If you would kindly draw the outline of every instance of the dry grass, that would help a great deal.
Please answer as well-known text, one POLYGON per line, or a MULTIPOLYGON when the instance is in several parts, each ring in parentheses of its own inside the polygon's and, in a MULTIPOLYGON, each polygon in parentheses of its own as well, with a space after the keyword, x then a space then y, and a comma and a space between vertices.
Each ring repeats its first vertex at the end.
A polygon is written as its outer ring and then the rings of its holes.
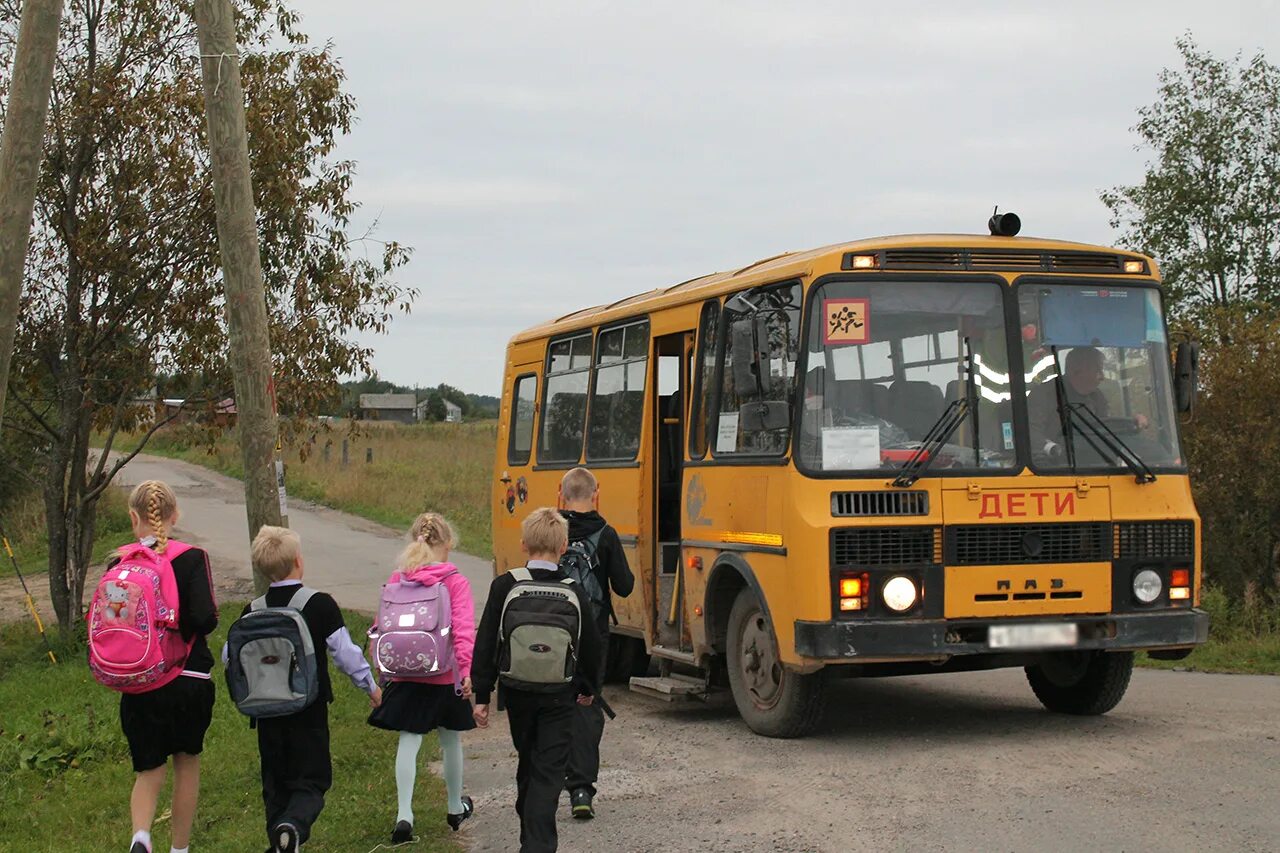
MULTIPOLYGON (((362 423, 358 433, 350 434, 344 422, 303 436, 285 448, 286 484, 290 496, 329 506, 405 530, 418 513, 429 510, 439 511, 455 524, 461 539, 460 550, 486 559, 492 554, 490 491, 496 434, 496 421, 472 423, 403 425, 362 423), (342 465, 342 443, 347 442, 349 464, 342 465), (368 449, 373 451, 373 462, 365 462, 368 449)), ((180 432, 155 437, 146 450, 201 464, 235 477, 242 473, 235 433, 228 433, 211 448, 193 446, 180 432)))

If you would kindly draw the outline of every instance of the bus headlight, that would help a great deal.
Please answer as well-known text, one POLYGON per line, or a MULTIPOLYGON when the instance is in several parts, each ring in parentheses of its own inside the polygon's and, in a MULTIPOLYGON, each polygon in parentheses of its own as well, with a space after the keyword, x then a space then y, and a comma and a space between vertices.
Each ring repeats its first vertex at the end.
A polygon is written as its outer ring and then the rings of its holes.
POLYGON ((911 609, 916 603, 919 597, 917 587, 914 581, 908 577, 899 575, 889 579, 884 585, 882 592, 882 599, 887 607, 897 613, 902 613, 911 609))
POLYGON ((1136 599, 1143 604, 1151 604, 1159 598, 1163 588, 1161 577, 1155 570, 1145 569, 1135 574, 1133 580, 1133 592, 1136 599))

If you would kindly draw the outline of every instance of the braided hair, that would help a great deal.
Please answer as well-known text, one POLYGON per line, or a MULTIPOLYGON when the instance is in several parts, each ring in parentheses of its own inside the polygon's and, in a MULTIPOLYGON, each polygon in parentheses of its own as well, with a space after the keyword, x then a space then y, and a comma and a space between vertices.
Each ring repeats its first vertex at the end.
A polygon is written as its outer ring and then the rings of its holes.
POLYGON ((456 532, 451 524, 439 513, 428 512, 420 515, 414 522, 409 531, 409 543, 399 556, 397 566, 402 571, 441 562, 447 558, 448 552, 458 546, 459 540, 456 532))
POLYGON ((129 498, 129 508, 141 519, 145 519, 150 527, 155 540, 155 549, 157 553, 163 553, 168 544, 168 525, 172 523, 177 513, 177 498, 171 487, 162 481, 154 480, 140 482, 132 491, 129 498))

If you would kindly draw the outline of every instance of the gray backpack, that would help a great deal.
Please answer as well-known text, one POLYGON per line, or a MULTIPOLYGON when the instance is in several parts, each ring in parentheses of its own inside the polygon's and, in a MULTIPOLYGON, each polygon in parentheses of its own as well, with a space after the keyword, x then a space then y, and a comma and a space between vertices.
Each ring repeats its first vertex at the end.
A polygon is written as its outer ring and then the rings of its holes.
POLYGON ((500 619, 502 643, 499 652, 499 679, 508 687, 533 692, 554 692, 564 689, 573 682, 577 666, 577 652, 582 620, 581 608, 571 578, 556 580, 535 580, 527 567, 512 569, 510 573, 516 582, 504 600, 500 619))
POLYGON ((226 677, 229 694, 238 709, 252 719, 283 716, 295 713, 309 706, 319 697, 319 686, 316 656, 310 630, 303 617, 302 610, 316 591, 300 586, 285 607, 268 607, 264 596, 252 601, 249 610, 234 622, 228 631, 226 677))

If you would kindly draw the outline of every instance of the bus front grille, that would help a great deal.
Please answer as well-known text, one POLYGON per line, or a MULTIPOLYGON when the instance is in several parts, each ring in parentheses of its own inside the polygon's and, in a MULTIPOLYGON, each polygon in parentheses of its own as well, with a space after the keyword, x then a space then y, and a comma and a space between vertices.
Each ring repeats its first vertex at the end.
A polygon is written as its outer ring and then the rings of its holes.
POLYGON ((1103 562, 1111 559, 1111 541, 1107 522, 994 525, 957 525, 946 528, 946 564, 951 565, 1001 565, 1059 563, 1103 562))
POLYGON ((938 561, 940 540, 937 528, 929 526, 865 528, 840 528, 831 530, 830 548, 832 565, 837 568, 914 565, 931 564, 938 561))
POLYGON ((831 511, 833 517, 906 516, 917 516, 928 515, 929 509, 928 491, 847 491, 831 493, 831 511))
POLYGON ((1115 546, 1117 559, 1193 559, 1195 552, 1195 540, 1194 521, 1173 521, 1117 522, 1115 526, 1115 546))

